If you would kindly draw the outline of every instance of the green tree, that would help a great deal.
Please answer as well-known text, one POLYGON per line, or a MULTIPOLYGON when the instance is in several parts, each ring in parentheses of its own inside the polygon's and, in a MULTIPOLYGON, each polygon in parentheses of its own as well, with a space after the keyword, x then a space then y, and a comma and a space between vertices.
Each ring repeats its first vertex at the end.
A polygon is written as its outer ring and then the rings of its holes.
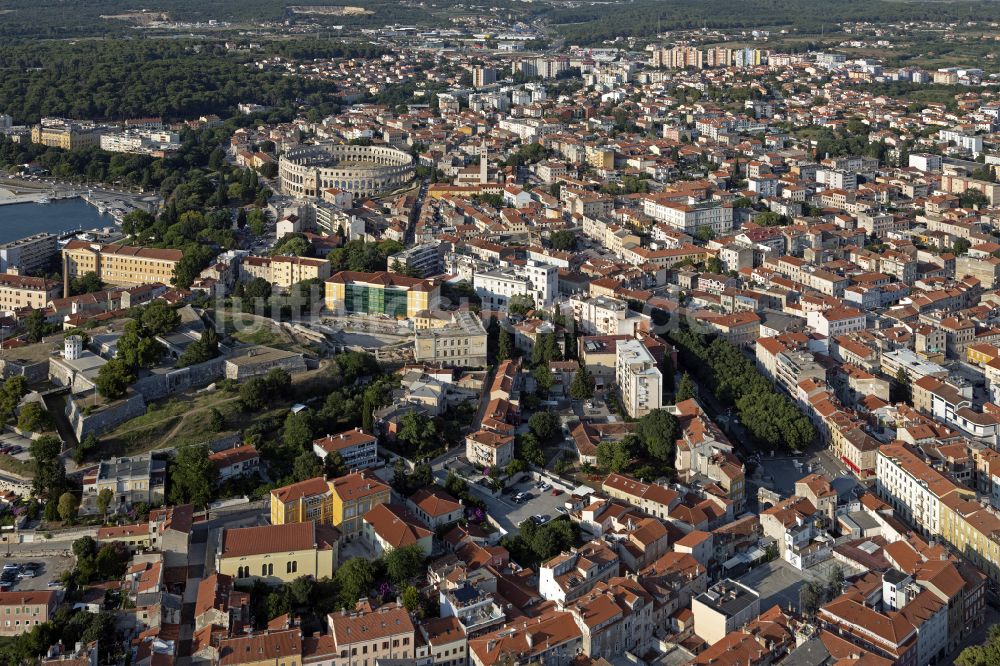
POLYGON ((969 249, 971 245, 970 241, 965 238, 957 238, 954 243, 952 251, 956 256, 960 256, 965 254, 969 249))
POLYGON ((114 496, 114 492, 108 488, 103 488, 98 494, 96 501, 97 507, 102 516, 102 521, 107 521, 107 513, 114 496))
POLYGON ((629 443, 626 439, 616 441, 601 441, 597 447, 597 463, 600 468, 607 472, 620 473, 626 471, 632 459, 632 453, 629 443))
POLYGON ((219 348, 218 350, 219 339, 214 327, 208 326, 200 336, 199 339, 188 345, 178 360, 177 367, 185 367, 205 362, 219 356, 219 348))
POLYGON ((414 411, 410 411, 402 417, 396 439, 406 446, 409 451, 422 455, 434 449, 441 441, 435 424, 427 415, 414 411))
POLYGON ((323 465, 319 458, 311 451, 303 451, 294 458, 292 474, 296 482, 318 477, 322 475, 323 471, 323 465))
POLYGON ((508 312, 513 315, 526 315, 530 312, 535 309, 535 303, 533 297, 528 294, 516 294, 509 299, 507 305, 508 312))
POLYGON ((180 314, 164 300, 157 299, 145 306, 142 311, 140 319, 142 326, 152 335, 164 335, 174 330, 181 322, 180 314))
POLYGON ((549 442, 555 439, 559 435, 560 429, 560 425, 557 417, 551 412, 546 411, 533 413, 528 421, 529 428, 532 434, 541 442, 549 442))
POLYGON ((680 432, 680 427, 676 417, 666 409, 655 409, 643 416, 638 422, 637 435, 648 457, 662 463, 668 463, 673 461, 675 444, 680 432))
POLYGON ((594 380, 591 374, 585 365, 581 365, 576 372, 570 386, 570 396, 576 400, 588 400, 594 397, 594 380))
POLYGON ((62 448, 62 443, 58 438, 51 435, 43 435, 32 442, 30 449, 33 469, 33 493, 37 497, 57 498, 67 487, 65 468, 60 456, 62 448))
POLYGON ((307 409, 296 412, 289 412, 285 420, 282 433, 282 440, 285 445, 299 450, 310 448, 314 438, 315 420, 312 411, 307 409))
POLYGON ((209 426, 212 432, 222 432, 225 428, 225 418, 221 411, 217 407, 212 407, 209 411, 209 426))
POLYGON ((213 499, 218 480, 218 472, 209 458, 209 448, 203 444, 182 447, 173 459, 170 476, 170 501, 176 504, 190 503, 199 508, 204 508, 213 499))
POLYGON ((125 396, 129 387, 136 379, 127 363, 119 358, 113 358, 100 368, 95 383, 98 393, 108 400, 116 400, 125 396))
POLYGON ((40 342, 44 336, 53 332, 54 328, 46 322, 43 312, 38 309, 33 309, 28 315, 24 322, 26 336, 30 342, 40 342))
POLYGON ((240 401, 244 410, 249 412, 261 410, 267 402, 268 392, 267 382, 261 377, 252 377, 241 385, 239 393, 240 401))
POLYGON ((418 589, 412 585, 407 585, 403 591, 401 597, 402 605, 411 613, 417 613, 421 606, 421 598, 418 589))
POLYGON ((679 403, 689 399, 697 397, 697 389, 692 379, 686 371, 682 376, 675 395, 675 402, 679 403))
POLYGON ((67 523, 71 523, 76 519, 80 503, 78 498, 74 493, 67 491, 60 496, 58 502, 58 512, 61 519, 67 523))
POLYGON ((498 362, 512 359, 513 349, 513 337, 506 327, 501 326, 499 331, 497 355, 496 355, 498 362))
POLYGON ((552 375, 546 362, 534 367, 531 372, 532 376, 535 381, 539 394, 547 397, 554 384, 555 380, 552 375))
POLYGON ((70 289, 71 295, 80 295, 98 292, 104 289, 104 284, 96 272, 91 271, 85 273, 81 276, 71 278, 70 285, 70 289))
POLYGON ((54 427, 54 421, 52 416, 42 405, 37 402, 30 402, 22 407, 18 419, 18 428, 23 431, 34 432, 39 432, 50 430, 54 427))
POLYGON ((530 432, 522 435, 518 444, 518 454, 520 458, 531 464, 538 466, 544 465, 545 461, 544 454, 536 436, 530 432))
POLYGON ((367 596, 375 580, 375 573, 372 562, 365 558, 359 557, 353 557, 343 564, 335 573, 335 579, 340 590, 340 601, 343 608, 353 610, 358 600, 362 597, 367 596))
POLYGON ((423 572, 424 553, 419 544, 412 544, 392 549, 383 557, 388 577, 395 585, 399 586, 411 581, 423 572))
POLYGON ((555 249, 562 251, 574 251, 576 248, 576 233, 570 230, 560 230, 552 233, 549 239, 551 246, 555 249))
POLYGON ((710 226, 705 225, 698 228, 695 233, 695 237, 699 240, 707 243, 715 238, 715 233, 710 226))

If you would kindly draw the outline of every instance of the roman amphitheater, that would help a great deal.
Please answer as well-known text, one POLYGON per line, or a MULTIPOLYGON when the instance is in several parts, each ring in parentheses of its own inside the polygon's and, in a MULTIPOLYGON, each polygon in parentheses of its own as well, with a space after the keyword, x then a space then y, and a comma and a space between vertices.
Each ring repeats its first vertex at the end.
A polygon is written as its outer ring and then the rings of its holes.
POLYGON ((335 188, 351 193, 356 197, 371 197, 391 191, 405 184, 413 177, 414 167, 411 155, 401 150, 385 146, 367 146, 344 144, 319 144, 294 147, 288 151, 279 159, 279 173, 282 193, 293 196, 321 196, 324 189, 335 188))

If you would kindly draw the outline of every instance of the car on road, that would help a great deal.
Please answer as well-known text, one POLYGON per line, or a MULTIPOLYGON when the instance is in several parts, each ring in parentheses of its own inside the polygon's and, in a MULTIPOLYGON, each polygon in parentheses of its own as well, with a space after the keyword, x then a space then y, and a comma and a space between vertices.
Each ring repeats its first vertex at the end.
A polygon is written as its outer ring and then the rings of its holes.
POLYGON ((25 568, 20 571, 17 578, 34 578, 35 574, 34 570, 25 568))
POLYGON ((565 506, 560 506, 556 509, 558 513, 562 514, 566 514, 568 511, 565 506))
POLYGON ((548 483, 543 483, 539 488, 543 491, 548 491, 553 487, 548 483))

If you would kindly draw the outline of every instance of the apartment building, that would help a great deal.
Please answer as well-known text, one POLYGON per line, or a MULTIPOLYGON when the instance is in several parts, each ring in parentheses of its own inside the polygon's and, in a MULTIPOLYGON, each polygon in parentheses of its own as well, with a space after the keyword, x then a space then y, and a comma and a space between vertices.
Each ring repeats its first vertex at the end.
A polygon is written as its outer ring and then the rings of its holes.
POLYGON ((328 633, 333 642, 331 666, 374 666, 378 663, 408 663, 416 657, 415 628, 407 609, 383 607, 372 611, 365 611, 332 613, 327 617, 328 633))
POLYGON ((52 590, 38 591, 25 590, 0 592, 0 636, 16 636, 32 630, 35 626, 46 623, 53 617, 58 606, 58 593, 52 590))
POLYGON ((480 430, 466 436, 466 456, 470 463, 486 468, 503 468, 514 459, 515 450, 514 437, 486 430, 480 430))
POLYGON ((617 344, 616 381, 624 408, 631 417, 638 418, 662 406, 662 375, 653 356, 647 348, 638 340, 627 340, 617 344))
POLYGON ((327 456, 335 453, 339 455, 345 468, 353 470, 359 470, 374 466, 378 462, 377 437, 364 432, 360 427, 355 429, 313 440, 313 452, 322 460, 326 460, 327 456))
POLYGON ((40 271, 46 268, 57 252, 57 236, 49 233, 39 233, 6 243, 0 244, 0 273, 8 273, 23 275, 40 271))
POLYGON ((435 281, 408 277, 383 271, 372 273, 342 271, 325 280, 325 305, 327 309, 336 313, 353 313, 381 315, 397 318, 412 318, 424 310, 437 309, 440 305, 440 285, 435 281))
POLYGON ((96 511, 96 502, 99 495, 105 488, 113 493, 109 511, 124 511, 133 504, 140 503, 155 505, 163 502, 166 477, 166 462, 152 457, 150 453, 138 456, 114 458, 100 462, 96 468, 84 475, 82 483, 82 511, 96 511))
POLYGON ((879 448, 876 465, 876 491, 882 499, 891 504, 897 514, 925 534, 934 535, 941 534, 940 508, 942 499, 951 494, 976 497, 974 491, 966 488, 932 467, 902 442, 895 442, 879 448))
POLYGON ((78 240, 72 240, 63 248, 64 277, 80 277, 88 273, 95 273, 103 282, 115 285, 135 285, 153 283, 171 284, 176 266, 184 256, 181 250, 136 247, 119 244, 101 245, 78 240))
POLYGON ((643 199, 643 212, 654 219, 690 235, 694 235, 703 227, 710 229, 717 237, 733 230, 733 209, 731 204, 725 204, 715 201, 698 201, 690 198, 688 202, 678 202, 675 195, 664 194, 662 195, 651 195, 643 199))
POLYGON ((652 483, 647 483, 624 475, 612 473, 607 476, 602 484, 601 490, 610 497, 624 501, 652 516, 663 519, 668 519, 670 510, 680 503, 680 494, 670 488, 652 483))
POLYGON ((444 253, 451 246, 436 240, 431 242, 421 243, 392 255, 387 258, 387 263, 390 272, 396 272, 396 266, 407 268, 418 272, 422 276, 433 276, 442 272, 444 268, 444 253))
POLYGON ((524 295, 531 297, 537 307, 549 307, 558 295, 558 267, 530 260, 523 266, 514 266, 476 273, 473 279, 473 285, 477 293, 483 301, 483 308, 500 309, 505 308, 512 297, 524 295))
POLYGON ((224 529, 216 553, 216 568, 219 573, 231 577, 237 581, 251 581, 260 580, 268 584, 289 583, 302 576, 308 576, 318 579, 332 576, 338 561, 339 531, 331 526, 310 521, 288 524, 224 529))
POLYGON ((562 553, 546 561, 539 566, 538 592, 544 599, 564 604, 578 598, 591 590, 600 582, 607 581, 618 573, 619 565, 619 557, 611 547, 601 541, 593 541, 577 549, 562 553))
POLYGON ((694 622, 694 631, 697 636, 710 644, 718 643, 728 634, 755 619, 760 613, 760 596, 752 589, 734 580, 724 579, 713 585, 704 592, 692 598, 691 606, 694 622))
POLYGON ((574 319, 577 323, 581 332, 586 335, 611 336, 635 336, 640 330, 648 330, 651 320, 649 315, 636 312, 630 309, 625 301, 605 296, 590 297, 570 297, 569 304, 572 309, 574 319))
POLYGON ((806 313, 808 325, 815 331, 827 337, 835 337, 866 329, 866 316, 864 312, 850 307, 838 307, 825 310, 806 313))
POLYGON ((268 257, 246 257, 241 265, 241 279, 245 281, 258 277, 263 279, 280 288, 286 289, 299 282, 310 280, 325 280, 330 277, 331 269, 330 262, 324 259, 294 256, 285 256, 280 255, 268 257))
POLYGON ((433 320, 444 325, 417 329, 414 334, 414 360, 419 363, 430 363, 456 367, 484 367, 487 363, 487 332, 478 315, 470 311, 461 310, 450 313, 450 318, 445 320, 433 320))
POLYGON ((61 287, 58 283, 42 278, 0 273, 0 310, 12 311, 27 307, 43 310, 50 301, 60 296, 61 287))
POLYGON ((381 556, 397 548, 412 546, 418 547, 425 557, 430 557, 433 544, 434 533, 421 521, 405 507, 392 504, 377 504, 363 516, 362 529, 362 537, 376 556, 381 556))

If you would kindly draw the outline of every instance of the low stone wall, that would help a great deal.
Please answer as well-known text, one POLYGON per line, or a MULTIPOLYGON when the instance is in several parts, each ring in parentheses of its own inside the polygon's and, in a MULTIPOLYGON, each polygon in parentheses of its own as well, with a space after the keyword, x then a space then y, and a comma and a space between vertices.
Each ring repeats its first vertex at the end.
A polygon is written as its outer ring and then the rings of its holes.
POLYGON ((223 377, 224 373, 225 358, 219 357, 202 363, 161 373, 152 374, 138 380, 133 386, 136 391, 142 394, 146 402, 151 402, 181 391, 206 385, 223 377))
POLYGON ((118 401, 102 407, 90 414, 83 413, 86 405, 72 399, 68 400, 66 415, 79 442, 91 434, 97 436, 113 429, 123 423, 146 413, 146 403, 141 393, 134 391, 130 391, 129 395, 118 401))

